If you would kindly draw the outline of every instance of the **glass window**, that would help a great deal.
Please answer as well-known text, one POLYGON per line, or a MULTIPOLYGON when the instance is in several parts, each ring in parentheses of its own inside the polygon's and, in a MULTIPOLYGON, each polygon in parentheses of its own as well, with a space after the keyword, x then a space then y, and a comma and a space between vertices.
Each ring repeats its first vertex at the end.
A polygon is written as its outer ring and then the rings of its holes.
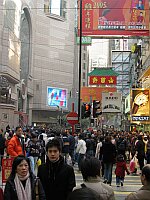
POLYGON ((83 68, 85 71, 86 67, 86 63, 83 63, 83 68))
POLYGON ((85 79, 85 72, 83 72, 83 79, 85 79))
POLYGON ((50 5, 50 12, 51 14, 55 14, 60 16, 61 14, 61 0, 51 0, 50 5))

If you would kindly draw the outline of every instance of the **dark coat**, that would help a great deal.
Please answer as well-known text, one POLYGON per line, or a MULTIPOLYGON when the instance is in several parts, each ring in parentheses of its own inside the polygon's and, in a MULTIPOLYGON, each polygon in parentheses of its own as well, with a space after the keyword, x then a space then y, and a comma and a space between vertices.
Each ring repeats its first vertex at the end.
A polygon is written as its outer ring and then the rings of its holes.
MULTIPOLYGON (((11 175, 6 183, 5 189, 4 192, 4 200, 18 200, 17 194, 14 181, 14 177, 12 176, 11 175)), ((45 194, 42 186, 40 180, 35 177, 36 176, 31 173, 30 177, 31 183, 32 199, 32 200, 36 200, 36 184, 38 180, 38 186, 39 200, 46 200, 45 194)))
POLYGON ((115 145, 110 142, 104 142, 102 148, 102 152, 103 162, 106 163, 114 163, 116 155, 116 149, 115 145))
POLYGON ((64 160, 61 156, 58 162, 53 163, 48 160, 47 160, 46 164, 39 166, 38 172, 38 176, 40 179, 44 189, 46 195, 46 199, 49 200, 66 200, 70 192, 72 192, 72 191, 76 184, 75 183, 75 176, 74 171, 72 167, 64 163, 64 160))
POLYGON ((139 140, 136 144, 137 158, 139 159, 145 157, 145 150, 144 152, 145 145, 143 141, 141 140, 139 140))

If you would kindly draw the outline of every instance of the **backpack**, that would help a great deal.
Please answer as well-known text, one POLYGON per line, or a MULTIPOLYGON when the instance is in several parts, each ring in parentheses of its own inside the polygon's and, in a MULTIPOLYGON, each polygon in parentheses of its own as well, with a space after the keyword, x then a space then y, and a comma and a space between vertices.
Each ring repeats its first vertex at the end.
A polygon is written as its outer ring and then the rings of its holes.
POLYGON ((124 140, 119 144, 118 149, 120 151, 125 151, 126 149, 125 141, 124 140))

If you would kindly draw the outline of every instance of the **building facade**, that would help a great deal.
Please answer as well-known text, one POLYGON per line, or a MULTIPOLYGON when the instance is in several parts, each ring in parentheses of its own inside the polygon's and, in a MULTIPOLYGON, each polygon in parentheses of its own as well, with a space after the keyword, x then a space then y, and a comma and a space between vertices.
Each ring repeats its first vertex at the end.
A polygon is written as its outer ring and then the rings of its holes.
POLYGON ((50 124, 54 122, 60 112, 68 112, 67 104, 68 98, 73 95, 76 87, 73 80, 77 75, 77 71, 74 70, 75 64, 74 52, 75 42, 74 32, 75 20, 75 10, 70 8, 74 8, 75 2, 70 0, 69 1, 61 0, 56 1, 42 0, 37 0, 33 1, 29 0, 20 0, 16 2, 15 0, 3 0, 0 4, 0 11, 1 15, 0 26, 0 71, 1 79, 7 79, 9 85, 8 94, 1 94, 0 111, 0 119, 1 127, 5 127, 8 123, 11 127, 19 125, 26 126, 24 125, 41 124, 43 123, 50 124), (58 101, 55 103, 51 104, 49 100, 54 100, 54 96, 58 101))

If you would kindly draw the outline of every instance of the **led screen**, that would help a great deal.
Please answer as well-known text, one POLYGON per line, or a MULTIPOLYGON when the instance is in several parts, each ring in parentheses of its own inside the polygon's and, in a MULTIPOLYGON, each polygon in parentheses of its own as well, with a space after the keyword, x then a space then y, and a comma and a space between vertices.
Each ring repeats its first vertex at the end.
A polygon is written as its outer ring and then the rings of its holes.
POLYGON ((58 88, 48 87, 47 90, 48 106, 52 106, 53 107, 57 106, 62 107, 67 107, 67 91, 66 89, 62 89, 58 88))

